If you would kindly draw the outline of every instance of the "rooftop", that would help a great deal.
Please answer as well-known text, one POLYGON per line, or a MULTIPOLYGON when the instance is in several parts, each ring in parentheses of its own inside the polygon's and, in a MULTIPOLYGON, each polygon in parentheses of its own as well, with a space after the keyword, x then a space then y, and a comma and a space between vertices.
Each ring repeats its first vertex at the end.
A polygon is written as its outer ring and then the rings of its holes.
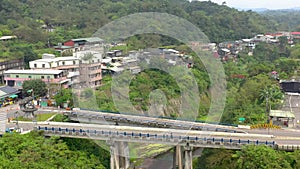
POLYGON ((6 40, 18 38, 15 36, 2 36, 1 38, 0 36, 0 40, 6 40))
POLYGON ((292 35, 300 35, 300 32, 291 32, 292 35))
POLYGON ((54 46, 55 49, 69 49, 73 47, 69 46, 66 46, 62 45, 60 46, 54 46))
POLYGON ((96 37, 92 37, 88 38, 84 38, 72 39, 72 41, 77 42, 75 41, 79 41, 94 42, 100 42, 105 41, 103 39, 96 37))
POLYGON ((39 74, 48 75, 59 74, 63 72, 62 70, 45 69, 37 69, 33 70, 29 69, 23 70, 16 70, 10 69, 12 70, 8 70, 3 73, 8 74, 39 74))
POLYGON ((59 61, 74 60, 78 60, 78 58, 72 56, 69 56, 65 57, 58 57, 51 59, 52 58, 48 59, 41 59, 35 60, 32 62, 49 62, 47 63, 52 62, 59 61))
POLYGON ((16 89, 9 86, 1 86, 0 89, 0 96, 1 98, 8 97, 10 95, 19 93, 20 92, 16 89))
POLYGON ((295 114, 294 113, 290 111, 276 110, 270 110, 270 116, 275 117, 290 118, 295 118, 295 114))

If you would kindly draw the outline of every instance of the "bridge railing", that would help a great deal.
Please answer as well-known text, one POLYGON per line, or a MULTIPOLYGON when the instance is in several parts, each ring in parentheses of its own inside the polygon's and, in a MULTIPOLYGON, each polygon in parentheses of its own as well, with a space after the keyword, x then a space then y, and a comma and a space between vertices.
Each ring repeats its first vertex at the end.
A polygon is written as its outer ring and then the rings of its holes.
POLYGON ((232 145, 237 145, 235 146, 243 145, 247 145, 251 144, 258 145, 266 145, 272 147, 276 145, 274 141, 249 140, 240 139, 224 138, 205 137, 189 136, 175 135, 171 133, 169 134, 158 134, 138 132, 125 132, 106 130, 89 130, 70 128, 43 127, 39 126, 38 126, 35 130, 44 131, 46 135, 47 134, 67 135, 88 136, 95 137, 118 138, 122 138, 126 137, 142 139, 164 140, 166 143, 167 141, 174 142, 194 142, 192 143, 198 142, 204 144, 218 144, 225 145, 223 144, 232 145))
POLYGON ((300 150, 300 145, 276 145, 276 147, 275 148, 279 150, 291 151, 300 150))

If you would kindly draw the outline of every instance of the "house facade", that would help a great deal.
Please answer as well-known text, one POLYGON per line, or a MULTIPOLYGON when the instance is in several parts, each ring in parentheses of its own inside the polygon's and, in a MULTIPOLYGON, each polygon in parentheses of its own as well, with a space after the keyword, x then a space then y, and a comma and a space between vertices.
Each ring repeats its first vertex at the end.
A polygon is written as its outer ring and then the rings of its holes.
POLYGON ((79 71, 79 67, 80 61, 78 58, 72 56, 68 57, 55 57, 54 54, 52 58, 48 58, 44 57, 41 59, 30 61, 29 64, 30 69, 51 69, 64 70, 68 72, 72 72, 79 71))
POLYGON ((45 69, 35 70, 22 70, 12 69, 4 72, 4 80, 6 81, 6 85, 11 87, 22 88, 22 85, 24 81, 35 79, 40 79, 46 83, 49 84, 66 85, 68 81, 67 77, 62 70, 45 69))

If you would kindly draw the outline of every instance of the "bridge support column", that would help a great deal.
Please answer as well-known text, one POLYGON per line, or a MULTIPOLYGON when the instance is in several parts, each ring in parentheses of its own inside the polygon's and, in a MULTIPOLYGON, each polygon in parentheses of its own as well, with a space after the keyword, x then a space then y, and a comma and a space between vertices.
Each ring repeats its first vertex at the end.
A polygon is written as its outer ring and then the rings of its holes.
POLYGON ((182 160, 182 147, 178 145, 175 147, 174 147, 173 162, 173 169, 178 169, 176 168, 180 169, 183 169, 182 160))
POLYGON ((118 145, 119 151, 120 155, 119 153, 120 168, 123 169, 128 169, 130 165, 129 153, 129 149, 128 144, 127 142, 119 142, 119 147, 118 145))
POLYGON ((193 164, 193 154, 192 147, 191 147, 187 145, 187 146, 184 147, 184 152, 185 164, 184 169, 193 169, 192 162, 193 164))
POLYGON ((128 144, 127 142, 123 142, 111 141, 109 142, 108 142, 110 146, 110 156, 111 154, 110 161, 110 168, 113 169, 128 169, 130 164, 129 155, 129 151, 128 144))

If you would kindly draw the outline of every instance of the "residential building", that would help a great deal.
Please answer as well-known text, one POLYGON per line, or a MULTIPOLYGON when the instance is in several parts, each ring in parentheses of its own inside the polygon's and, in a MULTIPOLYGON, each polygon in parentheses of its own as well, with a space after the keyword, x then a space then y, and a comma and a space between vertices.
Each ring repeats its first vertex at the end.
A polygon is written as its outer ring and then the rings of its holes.
POLYGON ((4 72, 4 80, 6 81, 6 85, 10 86, 11 87, 22 88, 22 85, 24 81, 34 79, 40 79, 48 84, 55 84, 61 86, 62 86, 66 85, 69 80, 64 72, 61 70, 48 69, 30 70, 31 69, 23 70, 12 69, 4 72))
POLYGON ((84 38, 72 39, 63 43, 64 46, 68 46, 76 48, 78 47, 80 51, 81 50, 82 50, 85 45, 93 46, 103 44, 104 42, 104 40, 100 38, 96 37, 91 37, 87 38, 84 38))
POLYGON ((50 54, 44 54, 42 59, 35 60, 29 63, 31 69, 50 69, 63 70, 67 75, 70 80, 68 84, 71 87, 79 88, 84 86, 95 87, 100 86, 102 78, 101 66, 102 54, 98 52, 92 51, 81 51, 74 53, 74 56, 62 57, 56 57, 50 54))
POLYGON ((23 69, 25 64, 24 65, 24 60, 22 59, 16 59, 12 60, 4 61, 0 62, 0 80, 3 85, 4 83, 4 71, 11 69, 23 69))
POLYGON ((102 77, 101 63, 102 61, 102 53, 94 51, 80 51, 75 53, 75 57, 79 59, 80 59, 80 64, 78 80, 77 85, 74 85, 75 88, 88 87, 94 88, 99 86, 101 85, 102 77))
POLYGON ((106 55, 109 57, 113 58, 114 57, 118 57, 122 56, 122 51, 120 50, 111 50, 113 51, 106 52, 106 55))
POLYGON ((74 72, 79 71, 79 69, 80 59, 77 58, 73 56, 65 57, 55 57, 55 55, 49 54, 43 54, 43 58, 38 60, 30 61, 29 64, 30 69, 52 69, 63 70, 69 72, 74 72))
POLYGON ((296 39, 300 39, 300 32, 291 32, 292 37, 296 39))

